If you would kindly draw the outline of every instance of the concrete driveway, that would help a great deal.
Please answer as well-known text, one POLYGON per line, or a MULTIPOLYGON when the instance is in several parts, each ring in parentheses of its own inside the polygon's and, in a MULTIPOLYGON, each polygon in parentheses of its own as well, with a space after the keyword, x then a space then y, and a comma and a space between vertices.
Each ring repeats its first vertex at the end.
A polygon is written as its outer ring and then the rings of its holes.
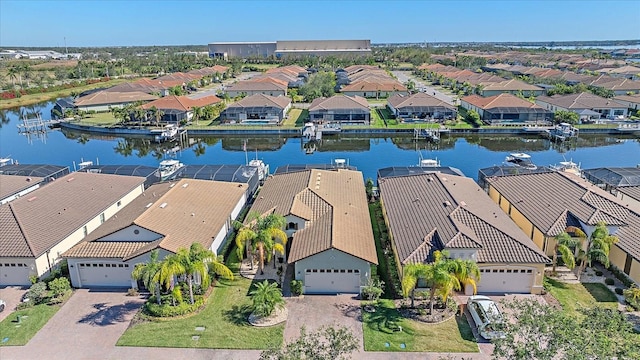
POLYGON ((6 318, 15 311, 16 306, 21 302, 22 297, 26 292, 29 288, 17 286, 6 286, 1 288, 0 289, 0 297, 6 304, 4 311, 0 312, 0 322, 6 318))
POLYGON ((138 296, 128 297, 124 291, 102 291, 81 289, 76 291, 68 301, 31 340, 26 346, 2 348, 0 356, 3 360, 12 359, 92 359, 105 358, 109 351, 113 349, 120 336, 127 328, 130 321, 145 300, 138 296))

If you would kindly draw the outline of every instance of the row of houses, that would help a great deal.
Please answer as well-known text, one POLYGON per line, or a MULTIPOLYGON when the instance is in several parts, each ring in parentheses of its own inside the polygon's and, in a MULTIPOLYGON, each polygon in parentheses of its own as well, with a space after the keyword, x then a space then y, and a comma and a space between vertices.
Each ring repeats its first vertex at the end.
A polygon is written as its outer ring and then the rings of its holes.
MULTIPOLYGON (((262 216, 275 213, 285 217, 289 246, 282 259, 291 267, 295 279, 302 280, 306 294, 358 293, 371 277, 371 266, 378 263, 362 173, 347 168, 325 169, 291 167, 275 173, 267 179, 253 204, 244 183, 189 179, 154 184, 144 189, 144 177, 72 172, 0 206, 0 285, 29 285, 29 276, 44 276, 62 259, 66 259, 74 287, 137 287, 130 274, 135 265, 147 261, 151 250, 159 250, 161 258, 195 242, 218 253, 229 240, 233 222, 245 208, 262 216), (84 201, 89 194, 94 201, 84 201)), ((570 226, 577 226, 589 235, 598 221, 606 221, 611 233, 621 238, 611 251, 611 261, 636 281, 640 281, 640 208, 610 194, 572 175, 558 172, 504 176, 488 179, 488 195, 471 179, 450 171, 390 171, 381 168, 378 173, 379 195, 400 277, 405 265, 432 261, 434 252, 445 250, 454 258, 471 259, 479 264, 481 276, 478 286, 479 293, 538 293, 542 291, 544 269, 553 254, 555 236, 570 226)))

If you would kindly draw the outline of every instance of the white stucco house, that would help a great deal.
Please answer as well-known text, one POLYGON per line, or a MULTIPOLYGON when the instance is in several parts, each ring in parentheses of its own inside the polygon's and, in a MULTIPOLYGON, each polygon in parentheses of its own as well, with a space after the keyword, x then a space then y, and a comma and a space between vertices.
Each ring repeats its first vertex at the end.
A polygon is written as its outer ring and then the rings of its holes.
POLYGON ((247 202, 246 193, 248 185, 239 183, 189 179, 183 179, 175 183, 161 183, 153 185, 135 199, 119 214, 106 222, 85 240, 64 253, 63 257, 67 259, 72 285, 78 288, 109 287, 136 288, 138 284, 132 279, 131 274, 136 264, 148 262, 151 250, 158 249, 160 260, 182 248, 188 248, 196 242, 217 253, 225 242, 232 228, 232 223, 236 219, 247 202))
POLYGON ((49 273, 62 259, 61 255, 99 227, 104 222, 113 217, 129 203, 143 192, 145 178, 139 177, 76 172, 66 175, 44 185, 13 201, 0 205, 0 285, 31 285, 30 276, 40 277, 49 273))
POLYGON ((362 173, 357 171, 344 169, 328 170, 308 169, 306 170, 275 174, 267 179, 250 211, 263 216, 272 213, 283 215, 287 222, 286 232, 289 237, 287 259, 288 266, 293 266, 294 278, 303 281, 305 294, 359 293, 361 287, 366 284, 371 275, 371 264, 378 264, 362 173))

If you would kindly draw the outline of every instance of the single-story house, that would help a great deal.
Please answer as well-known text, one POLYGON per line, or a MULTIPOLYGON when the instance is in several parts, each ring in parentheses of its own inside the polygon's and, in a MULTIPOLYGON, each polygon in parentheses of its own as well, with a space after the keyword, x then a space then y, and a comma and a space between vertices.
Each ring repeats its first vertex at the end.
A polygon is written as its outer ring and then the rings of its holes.
POLYGON ((485 97, 474 95, 463 97, 460 101, 461 106, 468 110, 473 110, 477 112, 484 123, 491 125, 518 125, 541 124, 549 123, 553 117, 552 112, 546 110, 540 106, 508 93, 504 93, 495 96, 485 97))
POLYGON ((74 103, 74 107, 79 110, 86 111, 107 112, 111 110, 111 108, 118 108, 138 102, 146 102, 158 99, 158 96, 139 91, 121 92, 107 91, 103 90, 86 95, 75 99, 74 103))
POLYGON ((544 89, 534 85, 529 84, 520 80, 512 79, 501 82, 496 82, 484 85, 480 92, 481 95, 486 97, 498 95, 503 93, 514 94, 512 95, 521 94, 526 97, 535 96, 539 96, 544 93, 544 89))
POLYGON ((640 110, 640 94, 635 94, 633 95, 622 95, 616 96, 615 95, 614 100, 624 105, 629 109, 634 110, 640 110))
POLYGON ((405 120, 420 120, 443 119, 449 119, 457 117, 457 111, 456 107, 428 94, 421 92, 411 95, 393 95, 387 99, 387 106, 396 117, 405 120))
POLYGON ((27 194, 39 188, 47 179, 40 177, 36 177, 13 175, 8 175, 0 174, 0 205, 7 203, 27 194))
POLYGON ((30 285, 30 276, 40 277, 47 274, 62 259, 61 255, 122 209, 135 198, 143 192, 144 178, 139 177, 84 173, 71 173, 47 184, 22 197, 0 206, 0 273, 0 285, 30 285))
POLYGON ((285 96, 273 96, 257 93, 257 94, 246 97, 228 106, 220 115, 221 122, 232 123, 238 123, 248 125, 252 125, 279 124, 286 115, 291 106, 291 99, 285 96))
POLYGON ((311 169, 284 173, 277 173, 267 179, 250 211, 263 215, 276 213, 285 217, 287 225, 285 231, 289 237, 286 259, 289 266, 293 266, 294 279, 303 281, 305 294, 359 293, 361 287, 366 285, 371 275, 371 264, 377 264, 377 256, 369 214, 362 173, 354 170, 340 169, 330 170, 311 169))
POLYGON ((154 108, 163 111, 162 122, 177 123, 181 121, 191 121, 193 117, 193 107, 202 107, 216 104, 222 101, 221 99, 213 95, 197 98, 193 98, 186 96, 181 96, 169 95, 147 103, 141 106, 143 109, 148 110, 154 108))
POLYGON ((640 68, 635 66, 627 65, 616 68, 603 68, 598 70, 599 72, 604 74, 608 74, 613 77, 624 78, 632 80, 640 80, 640 68))
MULTIPOLYGON (((415 263, 431 263, 435 251, 448 251, 450 257, 473 261, 478 264, 481 276, 477 284, 477 293, 542 293, 543 287, 544 266, 551 261, 497 205, 493 203, 472 178, 438 173, 378 178, 381 202, 399 272, 401 279, 404 266, 415 263)), ((467 295, 474 291, 470 287, 464 290, 467 295)))
POLYGON ((341 93, 348 96, 360 96, 366 98, 386 98, 393 95, 399 94, 408 95, 408 89, 395 79, 390 78, 387 80, 374 81, 364 80, 351 83, 340 90, 341 93))
POLYGON ((357 96, 336 95, 328 98, 323 97, 314 99, 309 108, 309 117, 312 122, 319 123, 359 124, 369 125, 370 121, 370 110, 368 102, 365 98, 357 96))
POLYGON ((109 219, 83 241, 64 253, 63 257, 67 259, 72 285, 79 288, 102 287, 137 287, 136 281, 132 280, 131 274, 136 264, 147 262, 151 251, 155 249, 159 250, 159 259, 176 252, 181 248, 187 248, 196 242, 217 253, 226 241, 232 226, 247 201, 245 194, 247 184, 189 179, 183 179, 175 183, 161 183, 149 187, 145 193, 138 196, 115 217, 109 219))
POLYGON ((603 75, 595 80, 590 84, 591 86, 604 89, 609 90, 615 94, 613 95, 625 95, 629 93, 640 93, 640 81, 631 80, 624 78, 616 78, 605 75, 603 75))
POLYGON ((620 269, 636 282, 640 284, 640 213, 629 207, 618 198, 583 179, 566 172, 548 172, 542 173, 506 176, 487 179, 489 197, 499 205, 532 240, 541 249, 548 255, 552 257, 555 246, 555 237, 566 230, 570 226, 581 228, 587 236, 591 236, 598 222, 602 221, 606 223, 611 235, 617 236, 619 241, 612 245, 609 256, 611 263, 620 269))
POLYGON ((536 103, 549 111, 556 112, 560 110, 578 112, 582 110, 587 109, 600 113, 602 118, 609 116, 627 115, 627 110, 626 106, 612 99, 609 99, 588 93, 578 93, 578 94, 543 96, 536 98, 536 103))
POLYGON ((227 95, 232 98, 239 96, 249 96, 259 94, 266 95, 274 97, 287 95, 288 84, 284 84, 280 82, 272 81, 258 81, 246 80, 244 81, 240 81, 225 88, 224 90, 227 95))

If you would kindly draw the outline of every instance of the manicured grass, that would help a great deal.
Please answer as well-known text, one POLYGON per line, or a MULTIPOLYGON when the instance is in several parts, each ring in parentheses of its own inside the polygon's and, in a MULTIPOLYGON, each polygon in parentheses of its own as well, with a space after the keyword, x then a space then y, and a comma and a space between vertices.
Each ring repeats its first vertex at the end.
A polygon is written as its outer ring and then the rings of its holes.
POLYGON ((305 121, 307 121, 309 117, 309 113, 307 109, 302 109, 292 108, 288 114, 288 118, 283 121, 283 126, 288 127, 302 127, 305 121))
POLYGON ((402 318, 390 300, 381 300, 376 308, 376 312, 370 313, 363 311, 363 321, 364 347, 366 351, 382 351, 437 352, 478 352, 479 350, 465 317, 455 317, 439 324, 428 324, 402 318), (406 344, 403 349, 400 344, 406 344), (403 331, 398 331, 400 326, 403 331))
POLYGON ((370 110, 371 121, 371 125, 369 126, 376 128, 384 128, 385 126, 384 122, 377 109, 374 108, 370 110))
POLYGON ((25 345, 49 320, 60 308, 60 305, 53 306, 42 304, 33 307, 17 311, 6 318, 0 323, 0 346, 8 346, 25 345), (19 325, 17 319, 18 314, 23 317, 19 325), (2 342, 3 338, 8 338, 8 341, 2 342))
POLYGON ((80 93, 87 90, 96 89, 94 88, 111 87, 126 82, 134 81, 134 79, 115 79, 109 81, 103 82, 56 91, 51 92, 34 94, 28 95, 24 95, 19 98, 4 100, 0 100, 0 109, 5 109, 29 105, 51 100, 54 100, 61 97, 66 97, 71 95, 71 93, 80 93))
MULTIPOLYGON (((251 280, 237 276, 233 281, 222 280, 218 281, 207 303, 206 308, 199 313, 189 317, 184 318, 145 322, 132 325, 120 338, 117 345, 122 346, 139 346, 193 348, 257 349, 263 349, 281 346, 283 340, 284 324, 268 327, 255 327, 249 324, 247 320, 250 313, 250 300, 247 295, 251 280), (204 332, 195 331, 195 327, 206 327, 204 332), (191 340, 194 335, 200 336, 199 340, 191 340)), ((230 266, 231 270, 236 270, 238 266, 230 266)))
POLYGON ((578 314, 578 309, 587 308, 598 306, 612 309, 616 309, 618 304, 617 297, 604 285, 599 283, 568 284, 549 278, 545 279, 547 289, 560 303, 565 311, 574 314, 578 314))
POLYGON ((109 126, 118 124, 119 121, 115 119, 115 118, 111 112, 101 112, 99 113, 90 114, 75 123, 82 125, 99 126, 109 126))

